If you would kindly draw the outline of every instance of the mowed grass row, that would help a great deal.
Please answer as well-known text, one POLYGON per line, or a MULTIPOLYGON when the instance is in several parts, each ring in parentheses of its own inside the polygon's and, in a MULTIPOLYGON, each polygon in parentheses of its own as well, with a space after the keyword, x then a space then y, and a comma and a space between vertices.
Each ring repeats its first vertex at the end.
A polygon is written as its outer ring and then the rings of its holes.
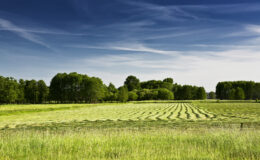
POLYGON ((72 160, 80 159, 81 160, 104 159, 145 160, 147 159, 154 160, 164 160, 168 159, 185 160, 187 159, 206 160, 204 159, 217 160, 223 159, 228 160, 256 160, 260 159, 260 132, 252 130, 248 131, 214 129, 210 130, 183 131, 166 129, 156 130, 135 131, 133 130, 104 130, 94 130, 78 132, 68 131, 60 133, 59 132, 31 131, 9 132, 10 131, 0 132, 0 159, 6 160, 17 159, 35 160, 39 159, 72 160))
POLYGON ((8 110, 7 107, 0 107, 0 127, 8 127, 12 128, 18 125, 26 124, 29 125, 34 124, 53 123, 76 121, 130 121, 151 120, 180 121, 187 120, 191 121, 204 120, 216 120, 222 117, 215 114, 202 109, 190 103, 152 103, 138 104, 128 103, 126 104, 107 104, 85 105, 57 105, 56 109, 54 105, 36 105, 27 106, 23 109, 17 106, 13 106, 18 110, 12 109, 8 110))
POLYGON ((223 119, 228 120, 232 120, 232 121, 236 119, 239 120, 243 120, 252 122, 255 121, 259 121, 260 117, 260 103, 238 103, 232 102, 234 103, 199 103, 195 105, 198 106, 202 109, 202 110, 211 112, 217 115, 222 116, 223 119))
POLYGON ((159 121, 157 120, 166 121, 190 121, 194 122, 199 121, 207 121, 212 122, 216 121, 247 122, 260 122, 260 103, 136 103, 130 103, 122 104, 75 104, 43 105, 13 105, 0 106, 0 128, 13 128, 19 125, 40 125, 50 123, 63 123, 89 121, 159 121))

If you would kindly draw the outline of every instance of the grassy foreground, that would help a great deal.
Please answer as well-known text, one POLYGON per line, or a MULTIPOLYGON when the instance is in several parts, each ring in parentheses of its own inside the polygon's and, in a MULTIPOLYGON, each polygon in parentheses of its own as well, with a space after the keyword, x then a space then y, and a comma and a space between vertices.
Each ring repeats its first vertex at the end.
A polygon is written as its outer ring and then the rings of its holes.
POLYGON ((1 133, 0 148, 0 157, 5 160, 12 159, 57 159, 61 160, 68 159, 72 160, 79 159, 123 159, 125 160, 140 159, 205 159, 213 160, 226 159, 224 160, 232 159, 236 160, 241 159, 254 159, 256 160, 260 158, 260 132, 252 130, 248 131, 214 129, 208 130, 188 130, 184 131, 167 129, 162 129, 160 130, 147 130, 143 131, 127 130, 93 130, 77 132, 69 131, 65 132, 31 131, 27 131, 11 132, 7 131, 1 133))
POLYGON ((198 102, 188 103, 152 103, 148 103, 106 104, 71 104, 49 105, 8 105, 0 106, 0 159, 6 160, 21 159, 31 160, 40 159, 70 160, 85 159, 121 159, 125 160, 140 159, 149 159, 204 160, 218 160, 223 159, 242 160, 256 160, 260 159, 260 103, 239 103, 233 102, 213 103, 198 102), (241 130, 241 123, 245 124, 241 130))

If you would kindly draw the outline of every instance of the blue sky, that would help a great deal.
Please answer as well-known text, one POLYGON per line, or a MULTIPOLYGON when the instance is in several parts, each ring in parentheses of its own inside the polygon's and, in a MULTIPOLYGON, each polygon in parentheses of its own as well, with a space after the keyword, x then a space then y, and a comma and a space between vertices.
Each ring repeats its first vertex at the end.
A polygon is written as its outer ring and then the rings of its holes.
POLYGON ((117 86, 121 86, 128 75, 136 75, 141 81, 153 79, 162 79, 166 77, 173 77, 176 83, 204 86, 207 91, 215 90, 215 86, 218 81, 235 80, 249 80, 260 81, 259 71, 260 65, 260 2, 256 0, 187 0, 183 1, 177 0, 78 0, 1 0, 0 5, 0 75, 28 79, 42 79, 49 83, 52 77, 59 72, 77 72, 102 78, 105 83, 113 82, 117 86))

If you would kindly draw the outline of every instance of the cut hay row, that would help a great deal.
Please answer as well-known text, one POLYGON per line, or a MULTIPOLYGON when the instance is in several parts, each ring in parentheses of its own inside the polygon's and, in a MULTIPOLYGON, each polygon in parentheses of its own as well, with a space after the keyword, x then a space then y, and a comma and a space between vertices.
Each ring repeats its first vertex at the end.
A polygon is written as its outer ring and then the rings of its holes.
POLYGON ((196 109, 197 109, 198 112, 203 115, 207 118, 211 119, 216 118, 216 115, 212 113, 208 112, 204 110, 200 109, 197 107, 193 105, 192 106, 196 109))
POLYGON ((159 120, 166 120, 169 118, 166 118, 172 114, 170 113, 174 113, 170 111, 174 110, 177 106, 175 105, 168 105, 170 106, 166 108, 168 109, 165 109, 163 113, 156 118, 159 120))
MULTIPOLYGON (((216 115, 212 113, 203 110, 191 104, 185 103, 177 103, 175 104, 150 104, 126 105, 122 107, 108 108, 107 109, 99 113, 101 114, 96 115, 95 120, 106 120, 121 121, 125 121, 152 120, 204 120, 208 120, 216 118, 216 115)), ((92 119, 90 118, 90 120, 94 120, 92 119)))
POLYGON ((53 122, 59 123, 75 121, 109 121, 143 121, 150 120, 154 121, 158 120, 171 121, 183 121, 212 120, 224 120, 233 116, 237 116, 233 118, 240 118, 236 115, 228 115, 226 112, 224 117, 221 113, 216 114, 211 111, 210 112, 205 109, 203 109, 190 103, 155 103, 137 104, 133 104, 129 103, 127 104, 122 104, 102 105, 91 107, 85 107, 83 106, 80 108, 68 110, 61 110, 46 112, 41 112, 20 114, 16 115, 0 116, 0 128, 6 126, 6 125, 10 126, 14 125, 31 124, 54 123, 53 122), (26 115, 30 114, 30 116, 26 115))
POLYGON ((187 107, 187 114, 188 114, 190 115, 186 118, 193 120, 199 119, 200 118, 198 114, 195 113, 192 107, 191 107, 187 104, 184 105, 187 107))
POLYGON ((172 109, 170 113, 168 117, 167 115, 167 118, 168 120, 175 119, 174 116, 177 112, 176 112, 178 108, 179 110, 178 104, 175 104, 175 106, 173 110, 172 109))

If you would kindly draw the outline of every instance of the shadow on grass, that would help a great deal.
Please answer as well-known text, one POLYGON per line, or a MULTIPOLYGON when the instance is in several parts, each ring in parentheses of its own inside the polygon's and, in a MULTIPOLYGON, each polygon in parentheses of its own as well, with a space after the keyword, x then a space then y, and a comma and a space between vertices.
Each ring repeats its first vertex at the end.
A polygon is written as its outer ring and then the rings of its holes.
POLYGON ((56 131, 71 130, 76 131, 96 129, 115 129, 122 130, 120 129, 141 130, 147 130, 154 129, 158 130, 163 129, 176 129, 189 130, 210 129, 214 128, 229 129, 241 129, 241 123, 243 123, 243 130, 260 129, 260 122, 218 122, 192 121, 194 120, 181 121, 171 120, 173 121, 158 120, 154 121, 150 120, 136 121, 131 120, 125 121, 117 121, 107 120, 101 121, 103 120, 91 121, 86 120, 82 121, 76 121, 56 123, 57 122, 39 124, 25 125, 18 125, 14 128, 10 128, 7 126, 1 129, 2 131, 9 130, 51 130, 56 131))

